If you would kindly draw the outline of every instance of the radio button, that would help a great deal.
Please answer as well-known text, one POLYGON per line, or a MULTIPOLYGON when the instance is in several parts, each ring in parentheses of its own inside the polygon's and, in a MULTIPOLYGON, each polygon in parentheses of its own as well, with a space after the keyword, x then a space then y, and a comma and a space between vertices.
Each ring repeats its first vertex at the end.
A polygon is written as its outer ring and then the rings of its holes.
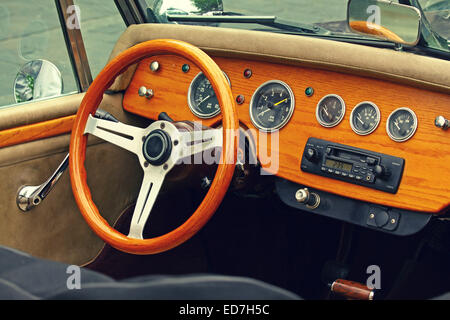
POLYGON ((362 180, 362 177, 358 175, 355 176, 356 180, 362 180))
POLYGON ((348 173, 344 172, 343 172, 340 174, 344 177, 347 177, 348 175, 348 173))
POLYGON ((366 159, 366 163, 370 165, 375 165, 376 163, 376 159, 371 157, 367 157, 366 159))

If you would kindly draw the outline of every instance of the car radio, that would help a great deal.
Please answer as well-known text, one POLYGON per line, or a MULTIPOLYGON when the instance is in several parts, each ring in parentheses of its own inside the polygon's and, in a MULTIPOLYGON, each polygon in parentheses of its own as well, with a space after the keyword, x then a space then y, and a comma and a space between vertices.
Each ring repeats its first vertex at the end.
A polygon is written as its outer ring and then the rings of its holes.
POLYGON ((301 164, 301 170, 306 172, 336 179, 391 193, 396 193, 400 183, 403 172, 405 159, 361 149, 327 141, 315 138, 309 138, 306 144, 303 154, 301 164))

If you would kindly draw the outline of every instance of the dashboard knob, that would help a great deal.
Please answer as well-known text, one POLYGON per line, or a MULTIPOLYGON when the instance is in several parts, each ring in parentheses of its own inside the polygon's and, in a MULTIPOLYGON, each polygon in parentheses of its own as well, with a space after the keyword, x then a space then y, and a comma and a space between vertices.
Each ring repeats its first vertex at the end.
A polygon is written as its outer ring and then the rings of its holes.
POLYGON ((376 177, 383 178, 389 177, 391 174, 390 170, 385 167, 386 166, 379 165, 375 165, 374 168, 374 173, 376 177))
POLYGON ((300 203, 305 204, 307 208, 311 209, 315 209, 319 206, 321 201, 319 195, 313 192, 310 192, 308 188, 298 189, 295 195, 295 197, 296 201, 300 203))
POLYGON ((444 118, 446 117, 442 116, 437 116, 435 120, 435 126, 444 130, 448 129, 450 126, 450 121, 444 118))
POLYGON ((305 153, 305 158, 311 162, 317 162, 319 159, 319 153, 316 149, 312 148, 308 148, 305 153))
POLYGON ((147 89, 145 86, 141 86, 138 91, 138 95, 142 97, 146 97, 147 99, 151 99, 153 97, 154 93, 152 89, 147 89))

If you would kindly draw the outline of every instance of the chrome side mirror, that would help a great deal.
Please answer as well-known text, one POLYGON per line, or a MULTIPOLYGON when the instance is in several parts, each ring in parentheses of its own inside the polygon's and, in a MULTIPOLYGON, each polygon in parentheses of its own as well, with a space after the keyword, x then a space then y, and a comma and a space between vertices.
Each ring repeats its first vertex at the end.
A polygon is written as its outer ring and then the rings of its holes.
POLYGON ((155 0, 150 2, 149 0, 150 4, 147 10, 147 13, 149 20, 157 20, 155 22, 164 23, 168 23, 167 15, 187 15, 191 14, 200 15, 204 15, 210 13, 219 14, 223 12, 223 4, 222 0, 155 0))
POLYGON ((14 95, 16 103, 24 102, 38 99, 60 95, 63 91, 63 82, 61 73, 57 67, 52 63, 46 60, 39 59, 27 62, 26 64, 22 66, 17 75, 14 82, 14 95))
POLYGON ((347 10, 347 21, 350 29, 354 32, 401 44, 409 45, 413 46, 417 44, 420 38, 421 18, 421 13, 417 8, 410 6, 394 3, 390 1, 378 0, 349 0, 347 10))

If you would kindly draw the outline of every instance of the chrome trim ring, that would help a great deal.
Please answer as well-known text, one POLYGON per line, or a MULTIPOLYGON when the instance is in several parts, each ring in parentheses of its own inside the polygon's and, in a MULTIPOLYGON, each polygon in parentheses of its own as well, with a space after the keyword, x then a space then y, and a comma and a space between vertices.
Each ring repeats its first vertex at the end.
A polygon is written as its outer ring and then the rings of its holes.
POLYGON ((387 120, 386 125, 386 130, 389 137, 394 141, 399 142, 403 142, 409 140, 415 133, 417 129, 418 125, 418 119, 416 115, 412 109, 405 107, 400 107, 402 108, 398 108, 393 111, 392 111, 387 120), (414 127, 412 131, 406 136, 402 138, 398 138, 396 137, 390 132, 389 127, 390 120, 392 116, 393 115, 397 112, 403 110, 404 110, 409 112, 413 118, 414 120, 414 127))
POLYGON ((377 105, 374 103, 370 101, 364 101, 359 103, 353 108, 353 109, 350 116, 350 124, 352 129, 356 134, 364 136, 364 135, 368 135, 373 132, 377 129, 380 123, 381 119, 381 114, 379 109, 377 105), (360 130, 354 126, 353 122, 353 118, 355 110, 360 106, 364 104, 368 104, 375 108, 375 112, 376 110, 377 121, 375 126, 367 131, 364 131, 360 130))
POLYGON ((274 132, 280 129, 286 125, 291 118, 293 114, 295 107, 295 98, 292 90, 289 85, 284 82, 280 80, 269 80, 260 85, 254 92, 251 99, 249 106, 249 112, 251 120, 254 126, 263 132, 274 132), (252 107, 255 100, 255 95, 264 87, 270 84, 278 84, 284 87, 287 91, 291 100, 291 103, 289 107, 289 112, 287 116, 281 123, 274 127, 268 128, 261 126, 255 119, 252 112, 252 107))
POLYGON ((337 126, 343 119, 345 115, 346 110, 346 106, 344 101, 339 95, 335 94, 328 94, 321 98, 316 107, 316 118, 321 126, 329 128, 337 126), (321 118, 319 113, 319 109, 320 105, 324 99, 328 98, 329 97, 334 97, 338 99, 342 106, 342 113, 340 117, 335 121, 331 123, 324 122, 321 118))
MULTIPOLYGON (((187 95, 188 105, 192 113, 196 116, 203 119, 207 119, 212 118, 218 115, 221 111, 221 110, 219 105, 219 109, 210 114, 201 113, 196 110, 195 106, 193 106, 191 99, 193 89, 193 85, 198 78, 203 75, 203 72, 199 72, 193 79, 190 84, 188 91, 188 97, 187 95)), ((223 72, 230 86, 231 88, 231 83, 229 78, 225 72, 223 72)))

